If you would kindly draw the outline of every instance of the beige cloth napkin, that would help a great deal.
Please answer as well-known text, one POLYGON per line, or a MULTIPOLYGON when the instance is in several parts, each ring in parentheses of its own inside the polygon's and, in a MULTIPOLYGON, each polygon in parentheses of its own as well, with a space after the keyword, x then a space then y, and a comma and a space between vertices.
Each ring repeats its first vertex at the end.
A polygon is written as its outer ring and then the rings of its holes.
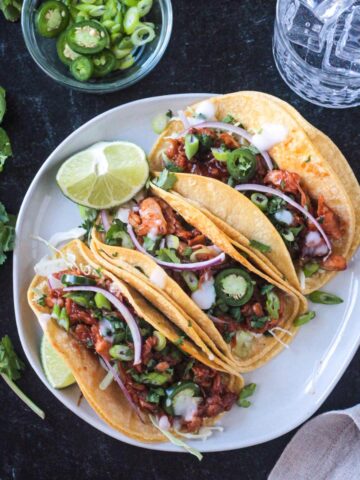
POLYGON ((346 410, 329 412, 318 416, 307 423, 299 430, 287 446, 269 476, 267 480, 360 480, 360 405, 346 410))

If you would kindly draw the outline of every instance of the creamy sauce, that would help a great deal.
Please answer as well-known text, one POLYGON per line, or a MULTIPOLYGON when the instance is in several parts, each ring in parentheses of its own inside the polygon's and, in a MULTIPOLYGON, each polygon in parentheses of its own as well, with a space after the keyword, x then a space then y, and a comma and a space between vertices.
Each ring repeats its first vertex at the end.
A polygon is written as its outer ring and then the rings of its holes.
POLYGON ((190 396, 185 394, 183 395, 180 393, 176 398, 176 402, 174 402, 174 411, 175 415, 183 417, 185 421, 192 421, 193 416, 197 413, 198 405, 202 398, 190 396))
POLYGON ((275 145, 283 141, 287 138, 288 134, 287 128, 281 125, 277 124, 269 124, 271 123, 262 125, 260 133, 253 135, 252 140, 253 145, 261 151, 266 151, 270 149, 275 145))
POLYGON ((207 121, 216 120, 216 111, 215 107, 213 103, 209 101, 203 101, 197 106, 196 111, 196 115, 201 117, 202 115, 207 121))
POLYGON ((156 266, 154 270, 151 273, 150 278, 150 282, 152 283, 161 289, 164 289, 166 280, 166 274, 162 268, 158 266, 156 266))
POLYGON ((293 216, 291 212, 288 210, 284 209, 276 212, 275 215, 274 214, 276 220, 282 223, 287 225, 291 225, 293 221, 293 216))
POLYGON ((195 111, 195 116, 191 117, 187 117, 188 121, 191 126, 207 121, 216 121, 216 111, 215 107, 213 103, 209 101, 202 101, 197 107, 195 111))
POLYGON ((214 280, 211 276, 211 278, 203 282, 200 288, 194 292, 193 292, 191 296, 193 300, 202 310, 206 310, 210 309, 215 302, 216 294, 214 284, 214 280))

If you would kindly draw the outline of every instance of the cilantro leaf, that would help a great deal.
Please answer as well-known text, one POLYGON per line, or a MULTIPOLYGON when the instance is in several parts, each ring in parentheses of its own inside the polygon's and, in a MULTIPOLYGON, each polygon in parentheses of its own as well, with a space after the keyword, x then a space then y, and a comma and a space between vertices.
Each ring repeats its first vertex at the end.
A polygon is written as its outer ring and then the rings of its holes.
POLYGON ((154 250, 156 243, 156 241, 151 238, 150 237, 146 235, 147 236, 143 237, 143 246, 147 251, 151 252, 154 250))
MULTIPOLYGON (((0 123, 2 122, 4 115, 6 111, 6 98, 5 100, 6 95, 5 91, 1 86, 0 88, 0 123)), ((1 7, 1 0, 0 1, 0 9, 1 7)))
POLYGON ((234 124, 236 123, 236 121, 234 117, 230 114, 227 114, 222 120, 223 123, 234 124))
POLYGON ((13 348, 12 342, 8 335, 5 335, 0 342, 0 372, 6 374, 10 379, 14 381, 18 380, 21 376, 21 370, 24 370, 25 366, 23 362, 19 358, 13 348))
POLYGON ((3 170, 4 164, 7 158, 11 156, 12 154, 12 150, 9 138, 7 134, 4 129, 0 127, 0 172, 3 170))
POLYGON ((7 257, 6 257, 5 253, 12 251, 14 247, 15 239, 15 228, 16 216, 7 214, 4 206, 0 201, 0 266, 4 263, 7 257))
POLYGON ((25 366, 14 350, 13 345, 8 335, 5 335, 0 341, 0 375, 17 396, 35 413, 43 419, 45 418, 44 412, 31 401, 19 388, 14 382, 21 377, 21 371, 24 371, 25 366))
POLYGON ((168 169, 164 169, 160 174, 158 178, 153 181, 154 184, 160 188, 161 188, 167 191, 171 189, 174 185, 177 179, 175 174, 170 172, 168 169))
POLYGON ((159 259, 163 261, 175 263, 180 263, 180 260, 176 254, 175 250, 174 250, 167 248, 163 248, 161 249, 156 251, 156 254, 159 259))
POLYGON ((121 246, 125 248, 134 249, 133 243, 129 235, 126 230, 125 224, 118 219, 114 219, 109 229, 106 233, 105 238, 105 243, 109 245, 116 246, 121 246))

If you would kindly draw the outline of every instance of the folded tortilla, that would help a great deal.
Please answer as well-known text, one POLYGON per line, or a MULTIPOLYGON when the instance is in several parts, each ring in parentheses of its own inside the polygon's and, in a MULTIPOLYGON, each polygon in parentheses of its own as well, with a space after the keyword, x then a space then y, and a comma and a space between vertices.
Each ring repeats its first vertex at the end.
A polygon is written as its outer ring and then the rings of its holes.
MULTIPOLYGON (((360 221, 356 220, 355 211, 360 205, 360 191, 358 183, 344 157, 330 139, 310 125, 291 107, 285 103, 268 95, 255 92, 239 92, 213 98, 209 100, 214 106, 217 118, 221 119, 230 114, 250 132, 258 132, 264 124, 274 124, 286 126, 288 133, 287 138, 270 149, 269 153, 280 169, 298 173, 310 196, 315 199, 322 195, 326 203, 342 221, 344 232, 341 238, 333 241, 333 253, 344 257, 348 261, 360 243, 360 221)), ((264 254, 267 258, 269 267, 274 266, 294 288, 300 289, 297 267, 293 262, 281 236, 264 214, 245 196, 227 185, 210 178, 193 175, 194 180, 175 183, 173 190, 195 203, 211 215, 211 219, 222 229, 226 228, 223 222, 232 228, 225 232, 235 241, 245 245, 244 238, 256 240, 271 247, 271 251, 264 254)), ((170 122, 155 144, 149 158, 151 169, 157 172, 164 168, 162 153, 166 151, 171 136, 180 133, 184 128, 181 121, 175 120, 170 122)), ((319 288, 330 280, 337 272, 320 270, 306 280, 301 291, 308 293, 319 288)), ((190 110, 195 111, 197 105, 193 105, 190 110)))
POLYGON ((151 194, 164 200, 190 225, 194 227, 212 241, 215 245, 248 270, 280 289, 284 296, 285 302, 285 309, 282 320, 279 325, 282 329, 276 337, 270 336, 254 336, 245 355, 240 358, 236 356, 208 316, 197 305, 191 298, 152 258, 137 251, 116 246, 105 245, 102 234, 97 229, 93 229, 91 248, 97 259, 106 269, 136 288, 142 283, 142 291, 145 296, 152 292, 151 302, 172 320, 176 311, 182 315, 186 321, 183 328, 190 337, 187 324, 195 327, 204 342, 216 356, 227 362, 239 372, 250 371, 261 366, 268 361, 282 349, 284 345, 290 342, 297 329, 292 323, 295 318, 306 310, 307 303, 304 297, 288 288, 286 282, 281 282, 261 271, 242 255, 240 250, 236 249, 230 239, 205 215, 201 211, 178 195, 173 194, 152 185, 151 194), (165 307, 163 302, 164 297, 172 303, 165 307))
MULTIPOLYGON (((38 303, 39 293, 47 294, 49 290, 47 278, 36 275, 33 280, 28 290, 28 302, 51 344, 63 359, 72 372, 85 398, 98 415, 111 427, 129 437, 142 442, 168 441, 153 425, 147 417, 142 422, 127 401, 117 384, 113 382, 104 390, 98 388, 106 373, 100 364, 97 355, 82 345, 69 333, 59 326, 51 316, 51 309, 38 303)), ((179 334, 169 320, 145 300, 136 290, 122 282, 109 271, 103 270, 102 273, 114 283, 133 308, 138 316, 143 319, 164 335, 168 341, 173 343, 178 340, 179 334)), ((241 375, 229 375, 190 341, 185 338, 179 348, 208 367, 222 371, 230 390, 239 393, 244 384, 241 375)), ((83 269, 89 266, 95 269, 99 269, 99 265, 91 251, 81 242, 76 240, 71 242, 62 249, 62 255, 70 254, 75 256, 76 265, 83 269)), ((205 425, 211 425, 217 421, 218 417, 205 420, 205 425)))

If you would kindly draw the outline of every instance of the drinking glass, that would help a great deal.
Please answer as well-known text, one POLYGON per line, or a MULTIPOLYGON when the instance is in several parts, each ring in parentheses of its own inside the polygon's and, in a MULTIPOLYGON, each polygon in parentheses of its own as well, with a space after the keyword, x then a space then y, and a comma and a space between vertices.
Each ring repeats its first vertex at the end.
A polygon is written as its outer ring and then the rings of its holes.
POLYGON ((360 105, 360 0, 278 0, 273 42, 273 52, 276 65, 282 77, 292 90, 305 99, 311 102, 325 107, 338 108, 345 108, 360 105))

